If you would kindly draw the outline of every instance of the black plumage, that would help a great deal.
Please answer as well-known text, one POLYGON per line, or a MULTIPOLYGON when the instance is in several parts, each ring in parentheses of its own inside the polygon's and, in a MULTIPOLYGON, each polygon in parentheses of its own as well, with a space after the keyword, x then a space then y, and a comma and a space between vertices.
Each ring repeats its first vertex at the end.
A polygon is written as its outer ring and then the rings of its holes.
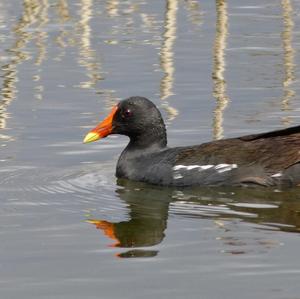
MULTIPOLYGON (((116 177, 162 185, 173 186, 212 185, 251 185, 274 186, 294 186, 300 184, 300 126, 259 134, 208 142, 200 145, 171 148, 167 148, 167 139, 165 126, 160 112, 152 102, 142 97, 132 97, 120 102, 115 109, 111 117, 111 126, 109 134, 120 134, 128 136, 130 140, 127 146, 122 153, 117 164, 116 177)), ((107 136, 102 134, 98 139, 107 136)))

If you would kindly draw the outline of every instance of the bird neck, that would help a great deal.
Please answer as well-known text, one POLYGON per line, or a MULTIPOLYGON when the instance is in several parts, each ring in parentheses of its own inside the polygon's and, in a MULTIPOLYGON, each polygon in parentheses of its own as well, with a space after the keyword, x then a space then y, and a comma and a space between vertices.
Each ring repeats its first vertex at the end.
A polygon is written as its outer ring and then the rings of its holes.
POLYGON ((149 128, 142 133, 129 136, 130 140, 128 145, 126 149, 128 150, 132 150, 136 151, 137 150, 150 151, 158 149, 162 149, 166 147, 167 145, 167 141, 166 130, 164 125, 161 126, 156 128, 155 127, 149 128))
POLYGON ((152 153, 156 153, 162 151, 166 149, 167 143, 167 139, 165 129, 159 134, 154 135, 153 132, 146 135, 138 135, 130 136, 130 140, 127 146, 123 151, 119 158, 116 169, 116 176, 119 178, 125 178, 134 180, 138 180, 134 171, 138 167, 139 163, 145 158, 147 154, 151 155, 152 153))

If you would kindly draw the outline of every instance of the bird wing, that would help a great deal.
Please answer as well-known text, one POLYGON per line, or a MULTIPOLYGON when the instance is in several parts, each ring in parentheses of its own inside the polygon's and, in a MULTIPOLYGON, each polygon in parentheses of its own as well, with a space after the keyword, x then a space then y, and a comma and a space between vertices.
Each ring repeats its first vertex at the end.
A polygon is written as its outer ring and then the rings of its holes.
POLYGON ((295 164, 300 162, 300 125, 286 129, 265 133, 257 134, 205 143, 198 146, 193 146, 186 148, 182 148, 177 154, 174 165, 207 165, 230 164, 236 164, 240 167, 260 166, 267 172, 271 174, 284 170, 295 164))

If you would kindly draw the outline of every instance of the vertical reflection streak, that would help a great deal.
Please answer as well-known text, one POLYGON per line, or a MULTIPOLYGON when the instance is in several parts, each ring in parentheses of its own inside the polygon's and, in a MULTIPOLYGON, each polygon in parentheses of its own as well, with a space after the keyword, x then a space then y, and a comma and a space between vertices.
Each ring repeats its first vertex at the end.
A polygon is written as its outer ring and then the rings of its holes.
POLYGON ((57 6, 57 8, 60 20, 62 20, 63 23, 68 21, 70 19, 70 15, 68 6, 68 2, 65 0, 59 0, 57 6))
POLYGON ((170 106, 166 100, 173 94, 174 74, 175 70, 174 63, 174 45, 176 38, 176 29, 178 4, 178 0, 167 0, 166 10, 165 17, 165 24, 164 26, 165 30, 163 34, 163 42, 160 53, 160 64, 164 74, 160 84, 160 96, 164 103, 163 105, 166 110, 168 114, 168 121, 173 120, 178 114, 178 110, 170 106))
POLYGON ((1 97, 0 106, 0 128, 5 128, 6 126, 7 113, 6 112, 7 107, 16 97, 17 90, 16 87, 16 83, 18 80, 18 73, 17 66, 24 61, 30 58, 29 54, 22 50, 26 45, 33 37, 33 32, 27 32, 26 29, 30 26, 36 23, 40 12, 40 6, 38 5, 39 1, 33 0, 24 0, 23 5, 23 13, 14 29, 15 35, 15 42, 11 48, 6 51, 12 56, 12 58, 9 63, 5 64, 1 68, 3 80, 2 86, 0 90, 1 97))
POLYGON ((67 46, 68 42, 64 40, 68 37, 69 33, 65 29, 64 24, 70 20, 71 18, 70 16, 68 4, 66 0, 59 0, 57 4, 57 10, 59 21, 58 21, 60 25, 60 31, 58 35, 55 39, 55 41, 59 47, 60 47, 61 51, 57 57, 54 59, 60 61, 63 59, 61 58, 65 56, 65 49, 67 46))
MULTIPOLYGON (((6 121, 5 121, 7 117, 6 110, 6 106, 10 103, 7 103, 7 99, 4 97, 3 93, 4 83, 3 86, 1 87, 1 91, 0 110, 0 129, 2 129, 6 127, 6 121)), ((5 21, 5 19, 3 15, 2 3, 0 3, 0 23, 1 27, 2 25, 5 21)), ((0 41, 3 42, 5 41, 4 35, 2 33, 0 36, 0 41)), ((0 138, 0 139, 4 138, 7 136, 3 136, 1 133, 0 138)), ((1 70, 3 70, 3 67, 1 67, 1 70)), ((4 77, 2 74, 1 77, 4 77)))
POLYGON ((36 65, 41 65, 41 63, 45 60, 46 56, 46 46, 48 35, 46 31, 42 29, 49 21, 48 15, 48 11, 49 5, 48 0, 44 0, 39 3, 41 7, 40 12, 38 17, 39 23, 37 30, 36 43, 37 48, 38 50, 38 54, 36 59, 35 62, 36 65))
MULTIPOLYGON (((94 88, 98 81, 103 80, 102 72, 101 63, 96 57, 95 51, 92 47, 91 39, 92 37, 92 32, 90 24, 90 20, 92 19, 93 9, 93 0, 81 0, 80 8, 78 14, 81 17, 77 27, 76 32, 79 38, 79 56, 78 63, 86 69, 86 76, 90 79, 84 82, 80 82, 79 87, 84 88, 94 88)), ((102 90, 97 90, 97 94, 103 94, 106 105, 110 108, 114 103, 113 94, 115 90, 100 89, 102 90)))
POLYGON ((216 13, 217 11, 216 20, 216 31, 214 47, 214 60, 212 77, 213 81, 213 95, 216 100, 216 106, 214 111, 213 126, 213 138, 217 140, 223 138, 223 115, 224 111, 228 104, 229 99, 226 93, 226 83, 224 75, 226 63, 225 62, 225 54, 226 44, 228 33, 228 24, 227 5, 226 0, 216 0, 216 13))
POLYGON ((91 43, 91 34, 90 19, 92 18, 92 14, 93 0, 81 0, 80 11, 79 9, 79 14, 81 18, 78 25, 78 36, 80 37, 79 44, 79 64, 85 67, 87 71, 86 75, 89 79, 88 81, 79 83, 81 88, 90 88, 94 87, 97 82, 102 79, 99 68, 99 62, 96 62, 95 57, 95 52, 92 48, 91 43))
MULTIPOLYGON (((281 103, 281 111, 289 111, 290 109, 289 105, 291 100, 295 97, 296 93, 291 87, 292 84, 295 80, 295 74, 294 70, 295 66, 294 59, 295 51, 293 48, 293 35, 294 23, 292 18, 293 10, 292 4, 290 0, 282 0, 281 3, 282 7, 283 19, 283 30, 281 34, 283 51, 283 65, 284 69, 283 86, 283 95, 281 103)), ((290 117, 283 117, 282 122, 285 126, 289 126, 292 122, 290 117)))
POLYGON ((188 16, 192 24, 196 25, 197 26, 201 25, 203 23, 202 14, 200 8, 200 4, 195 0, 185 0, 184 3, 189 14, 189 16, 188 16))
POLYGON ((115 17, 119 15, 119 11, 118 13, 119 7, 119 0, 107 0, 106 3, 106 11, 109 17, 115 17))
MULTIPOLYGON (((39 2, 40 7, 40 11, 38 17, 39 24, 38 22, 38 24, 36 38, 37 56, 35 60, 35 65, 40 66, 42 63, 46 58, 47 49, 46 48, 48 38, 48 34, 47 31, 42 27, 46 26, 49 21, 48 14, 49 5, 48 0, 43 0, 39 2)), ((40 84, 34 88, 36 92, 35 97, 40 100, 44 97, 43 96, 42 94, 44 89, 42 84, 40 84)), ((42 72, 40 68, 37 69, 37 74, 33 77, 35 82, 40 82, 41 80, 41 75, 38 75, 42 72)))

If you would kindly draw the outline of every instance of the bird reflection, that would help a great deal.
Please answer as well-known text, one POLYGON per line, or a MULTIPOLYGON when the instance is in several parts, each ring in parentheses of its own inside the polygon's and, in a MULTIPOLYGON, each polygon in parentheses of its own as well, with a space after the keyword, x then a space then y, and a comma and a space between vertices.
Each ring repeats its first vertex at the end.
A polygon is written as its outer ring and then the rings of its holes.
POLYGON ((226 0, 217 0, 216 3, 217 14, 216 27, 216 33, 214 47, 214 58, 213 73, 212 75, 214 87, 213 90, 213 95, 216 99, 216 107, 214 111, 213 128, 213 135, 214 139, 219 139, 223 138, 223 115, 224 111, 228 104, 228 97, 226 93, 226 83, 224 75, 225 67, 225 55, 226 43, 228 32, 228 24, 227 5, 226 0))
POLYGON ((166 234, 168 215, 190 218, 202 218, 214 220, 215 227, 219 232, 219 236, 216 241, 222 241, 225 253, 238 254, 246 253, 249 246, 262 246, 266 249, 276 246, 276 237, 273 241, 271 234, 267 239, 252 240, 246 239, 232 228, 237 219, 245 222, 259 224, 261 230, 296 232, 300 233, 300 205, 298 189, 280 192, 268 189, 218 188, 211 189, 207 188, 189 188, 180 190, 155 186, 124 180, 118 180, 119 186, 116 192, 119 198, 128 205, 128 220, 117 222, 111 222, 106 220, 94 218, 88 219, 87 222, 91 223, 113 242, 110 246, 116 248, 124 248, 131 249, 116 254, 117 257, 126 258, 131 257, 151 257, 157 255, 159 251, 155 247, 163 241, 166 234))
POLYGON ((161 243, 165 236, 164 232, 167 226, 168 210, 170 199, 169 197, 162 197, 163 193, 158 189, 144 191, 143 184, 137 184, 124 180, 119 180, 118 183, 121 188, 116 191, 121 200, 127 204, 129 211, 129 220, 124 221, 117 223, 112 223, 104 220, 96 219, 89 219, 88 222, 95 225, 97 229, 100 229, 108 237, 115 242, 109 246, 115 247, 130 248, 134 248, 134 249, 124 253, 116 254, 120 257, 147 256, 153 256, 157 254, 158 250, 141 250, 136 248, 145 247, 150 247, 161 243))

